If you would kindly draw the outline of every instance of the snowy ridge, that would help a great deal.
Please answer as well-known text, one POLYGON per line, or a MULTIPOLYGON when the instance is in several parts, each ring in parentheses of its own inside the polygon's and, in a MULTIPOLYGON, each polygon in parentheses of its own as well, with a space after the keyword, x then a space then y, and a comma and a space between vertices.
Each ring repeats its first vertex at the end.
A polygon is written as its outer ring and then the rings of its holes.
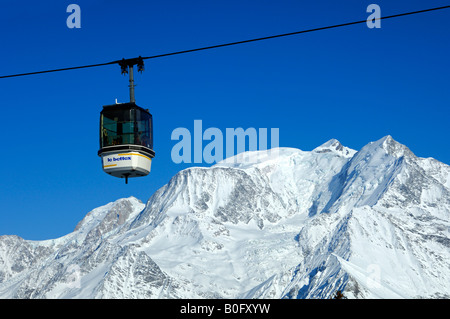
POLYGON ((190 168, 179 172, 144 204, 133 197, 118 200, 93 210, 78 224, 73 232, 58 239, 42 241, 28 241, 16 236, 0 236, 0 298, 331 298, 339 289, 349 298, 450 298, 450 167, 433 159, 418 158, 405 146, 388 136, 367 145, 357 152, 332 139, 309 152, 288 148, 243 153, 208 168, 190 168))
POLYGON ((318 147, 313 150, 314 152, 321 153, 332 152, 338 155, 345 156, 343 157, 349 158, 353 157, 356 152, 355 150, 346 147, 342 145, 339 141, 335 139, 332 139, 318 147))

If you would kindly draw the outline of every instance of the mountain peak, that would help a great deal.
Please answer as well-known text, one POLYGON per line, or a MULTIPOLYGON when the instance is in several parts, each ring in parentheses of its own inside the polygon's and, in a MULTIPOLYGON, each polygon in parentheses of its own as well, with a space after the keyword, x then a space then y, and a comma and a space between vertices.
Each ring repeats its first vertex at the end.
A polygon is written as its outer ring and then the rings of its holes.
POLYGON ((336 139, 333 138, 328 141, 313 150, 313 152, 320 153, 332 152, 337 154, 348 158, 353 157, 353 155, 357 152, 354 150, 344 146, 336 139))
POLYGON ((415 157, 415 156, 408 147, 404 145, 393 139, 392 135, 388 135, 376 141, 371 143, 370 143, 365 147, 367 147, 371 149, 381 149, 385 151, 386 153, 391 155, 397 158, 399 158, 403 156, 411 157, 415 157))
POLYGON ((396 142, 391 135, 387 135, 382 138, 382 140, 384 140, 388 142, 396 142))
POLYGON ((98 229, 101 233, 105 234, 123 224, 128 220, 133 218, 144 209, 145 205, 138 199, 132 196, 130 197, 117 200, 95 209, 88 213, 77 225, 73 231, 82 231, 86 233, 94 229, 98 229))

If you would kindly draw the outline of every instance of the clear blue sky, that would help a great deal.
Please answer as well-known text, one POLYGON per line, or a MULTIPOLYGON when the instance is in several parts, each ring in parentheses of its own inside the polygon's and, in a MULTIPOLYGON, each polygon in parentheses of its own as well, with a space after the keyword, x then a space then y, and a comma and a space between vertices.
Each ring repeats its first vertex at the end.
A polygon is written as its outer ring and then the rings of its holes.
MULTIPOLYGON (((4 142, 1 157, 0 234, 12 234, 35 240, 55 238, 69 233, 90 210, 120 198, 134 196, 145 202, 178 171, 194 164, 173 164, 169 153, 176 142, 171 140, 171 132, 178 127, 193 129, 194 120, 201 119, 204 127, 231 128, 280 128, 280 146, 310 150, 332 138, 338 139, 346 146, 356 149, 389 134, 421 157, 432 157, 450 164, 450 135, 449 131, 450 9, 382 21, 381 29, 370 29, 364 24, 212 50, 145 61, 146 72, 136 75, 136 104, 150 109, 154 117, 154 147, 156 154, 149 177, 130 179, 129 184, 103 173, 97 152, 99 114, 103 105, 128 101, 128 81, 116 65, 0 80, 1 120, 0 132, 4 142)), ((108 0, 28 1, 4 1, 0 2, 1 75, 105 62, 125 58, 152 55, 366 19, 366 8, 372 2, 381 6, 382 16, 446 5, 450 1, 372 0, 324 1, 274 0, 180 1, 108 0), (70 29, 66 27, 67 5, 75 3, 81 7, 81 29, 70 29)))

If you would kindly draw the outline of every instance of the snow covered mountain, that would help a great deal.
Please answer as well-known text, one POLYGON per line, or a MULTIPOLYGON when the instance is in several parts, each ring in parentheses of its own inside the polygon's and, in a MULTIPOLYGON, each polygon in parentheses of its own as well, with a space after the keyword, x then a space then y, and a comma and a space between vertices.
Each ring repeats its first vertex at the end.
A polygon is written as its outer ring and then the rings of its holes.
POLYGON ((340 289, 347 298, 450 298, 450 167, 434 159, 417 157, 406 147, 388 136, 367 145, 357 152, 341 145, 337 140, 331 140, 309 152, 288 148, 243 153, 208 168, 189 168, 178 173, 144 204, 135 198, 120 199, 92 211, 78 224, 73 232, 61 238, 43 241, 28 241, 16 236, 0 236, 0 298, 330 298, 340 289))

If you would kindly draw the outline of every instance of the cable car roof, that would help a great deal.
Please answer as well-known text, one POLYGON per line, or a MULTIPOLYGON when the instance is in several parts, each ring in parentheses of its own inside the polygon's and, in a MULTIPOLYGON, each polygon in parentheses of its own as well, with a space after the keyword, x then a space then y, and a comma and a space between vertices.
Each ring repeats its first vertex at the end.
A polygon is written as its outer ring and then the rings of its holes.
POLYGON ((106 108, 106 110, 111 109, 117 110, 120 109, 126 110, 127 109, 137 109, 143 112, 147 113, 151 115, 148 109, 145 109, 137 105, 133 102, 127 102, 125 103, 119 103, 108 105, 104 105, 103 108, 102 113, 106 108))

